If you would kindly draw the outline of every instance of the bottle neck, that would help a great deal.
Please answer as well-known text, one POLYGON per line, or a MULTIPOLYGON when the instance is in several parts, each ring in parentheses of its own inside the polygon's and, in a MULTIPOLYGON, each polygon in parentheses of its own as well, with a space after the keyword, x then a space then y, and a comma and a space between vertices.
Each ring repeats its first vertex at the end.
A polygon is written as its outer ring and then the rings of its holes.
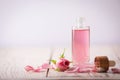
POLYGON ((90 29, 90 27, 89 26, 79 27, 75 26, 71 29, 76 30, 76 29, 79 30, 79 29, 81 30, 84 29, 82 30, 86 29, 90 29))

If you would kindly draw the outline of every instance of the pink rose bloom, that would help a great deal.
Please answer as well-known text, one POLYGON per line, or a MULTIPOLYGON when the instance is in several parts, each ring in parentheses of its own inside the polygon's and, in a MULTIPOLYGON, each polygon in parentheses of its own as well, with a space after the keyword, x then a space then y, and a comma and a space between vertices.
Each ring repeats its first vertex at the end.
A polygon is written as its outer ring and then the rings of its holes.
POLYGON ((66 60, 68 59, 60 58, 61 59, 57 61, 56 64, 56 68, 60 71, 64 71, 68 69, 69 67, 70 61, 66 60))

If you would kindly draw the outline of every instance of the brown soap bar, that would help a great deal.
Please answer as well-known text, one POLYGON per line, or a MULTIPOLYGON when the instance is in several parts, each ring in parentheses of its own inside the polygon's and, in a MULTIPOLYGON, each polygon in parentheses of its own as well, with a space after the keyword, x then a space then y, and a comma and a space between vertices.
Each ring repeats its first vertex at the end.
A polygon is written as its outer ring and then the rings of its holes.
POLYGON ((115 66, 115 61, 109 61, 108 57, 106 56, 97 56, 96 58, 95 56, 94 65, 95 63, 95 68, 96 68, 98 72, 107 72, 110 66, 115 66))

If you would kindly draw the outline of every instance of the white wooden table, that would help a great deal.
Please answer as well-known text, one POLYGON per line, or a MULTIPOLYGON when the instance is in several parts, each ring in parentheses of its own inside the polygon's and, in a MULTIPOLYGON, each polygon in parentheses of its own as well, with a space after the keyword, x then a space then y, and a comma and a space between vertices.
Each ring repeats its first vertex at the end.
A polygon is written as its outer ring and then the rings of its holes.
MULTIPOLYGON (((47 78, 46 75, 46 71, 38 73, 26 72, 24 69, 25 66, 27 65, 31 65, 35 67, 39 66, 46 61, 49 60, 51 50, 50 48, 28 47, 18 47, 16 48, 0 48, 0 80, 30 80, 64 80, 87 80, 100 79, 104 80, 108 79, 115 80, 119 80, 120 78, 120 74, 106 73, 71 73, 59 72, 52 70, 49 71, 48 76, 47 78)), ((116 66, 114 67, 120 68, 120 46, 118 45, 108 45, 104 46, 100 45, 102 46, 91 46, 90 55, 90 62, 93 62, 95 56, 99 56, 103 55, 104 56, 108 56, 110 60, 111 59, 116 61, 116 66)), ((63 48, 54 48, 53 59, 58 59, 58 56, 63 52, 63 48)), ((65 57, 70 60, 71 60, 71 50, 70 48, 66 48, 65 57)))

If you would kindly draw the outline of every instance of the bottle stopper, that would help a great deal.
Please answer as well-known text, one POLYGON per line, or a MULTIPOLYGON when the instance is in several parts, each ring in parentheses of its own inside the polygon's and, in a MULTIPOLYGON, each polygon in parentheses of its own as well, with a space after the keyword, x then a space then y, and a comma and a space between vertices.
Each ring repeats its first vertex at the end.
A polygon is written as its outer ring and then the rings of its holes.
POLYGON ((107 56, 97 56, 96 58, 95 56, 94 65, 95 63, 95 67, 98 73, 99 72, 107 72, 110 66, 111 67, 115 66, 115 61, 113 60, 109 60, 107 56))

